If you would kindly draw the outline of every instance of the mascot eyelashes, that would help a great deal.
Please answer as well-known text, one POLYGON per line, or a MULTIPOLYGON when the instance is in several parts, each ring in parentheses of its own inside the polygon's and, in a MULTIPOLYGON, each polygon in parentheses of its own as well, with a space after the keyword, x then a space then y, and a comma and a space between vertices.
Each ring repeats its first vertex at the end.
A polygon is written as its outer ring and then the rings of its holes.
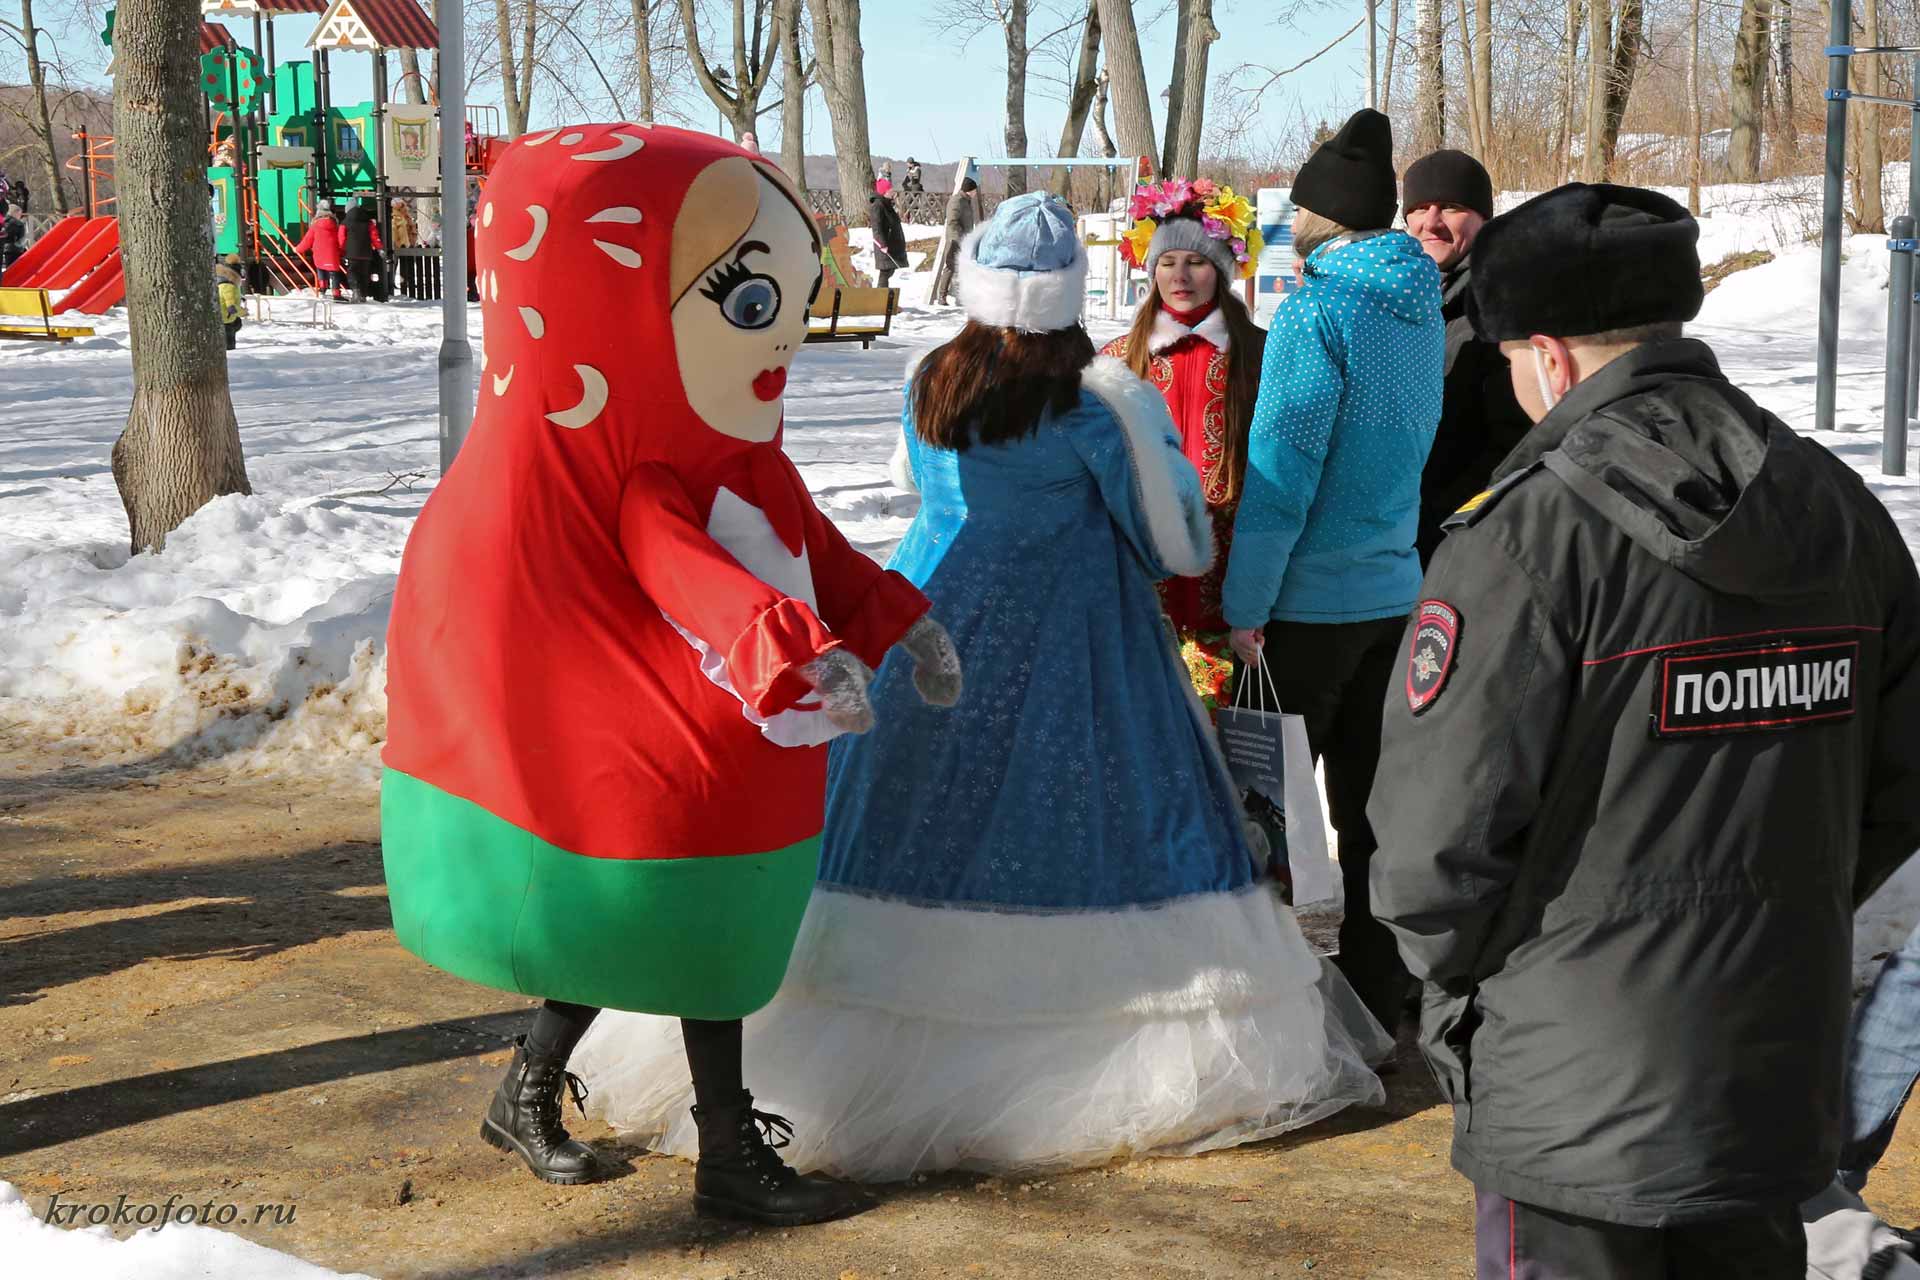
POLYGON ((601 1172, 590 1149, 565 1134, 559 1109, 569 1053, 601 1006, 681 1017, 701 1139, 695 1203, 704 1212, 788 1225, 841 1216, 865 1205, 855 1188, 794 1174, 772 1151, 787 1123, 754 1110, 741 1078, 741 1021, 777 991, 817 872, 827 741, 872 725, 865 685, 891 645, 906 647, 927 701, 950 706, 960 696, 959 660, 918 589, 855 551, 816 508, 781 444, 784 388, 820 275, 818 234, 801 198, 777 169, 726 141, 661 125, 571 126, 518 140, 497 165, 480 202, 476 251, 486 339, 474 432, 419 516, 404 555, 389 630, 389 728, 382 799, 384 857, 396 932, 403 945, 438 967, 481 984, 545 998, 489 1108, 481 1135, 553 1183, 591 1182, 601 1172))

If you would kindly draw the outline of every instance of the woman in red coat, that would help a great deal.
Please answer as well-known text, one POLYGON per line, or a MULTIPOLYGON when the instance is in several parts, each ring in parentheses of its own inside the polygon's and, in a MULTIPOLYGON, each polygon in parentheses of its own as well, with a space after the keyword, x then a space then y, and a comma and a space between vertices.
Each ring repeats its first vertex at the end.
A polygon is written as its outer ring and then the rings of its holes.
POLYGON ((331 286, 333 298, 341 300, 347 280, 342 261, 344 229, 335 215, 334 206, 330 201, 322 203, 296 248, 297 252, 308 257, 316 273, 316 293, 331 286))
POLYGON ((1217 709, 1233 667, 1227 625, 1221 615, 1221 590, 1231 545, 1232 527, 1246 465, 1248 429, 1258 391, 1265 336, 1233 291, 1234 283, 1250 274, 1260 247, 1249 203, 1227 187, 1176 179, 1137 190, 1132 214, 1138 222, 1121 247, 1130 262, 1151 272, 1152 287, 1127 334, 1108 343, 1102 353, 1121 359, 1164 395, 1187 456, 1199 472, 1214 525, 1215 562, 1204 576, 1171 578, 1160 584, 1163 605, 1180 638, 1181 650, 1199 694, 1210 710, 1217 709))

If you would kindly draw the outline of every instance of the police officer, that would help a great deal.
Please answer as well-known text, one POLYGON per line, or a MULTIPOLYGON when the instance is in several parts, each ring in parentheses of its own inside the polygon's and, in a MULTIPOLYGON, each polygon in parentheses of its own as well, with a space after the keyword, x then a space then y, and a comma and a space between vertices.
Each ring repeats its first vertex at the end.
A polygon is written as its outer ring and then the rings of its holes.
POLYGON ((1451 518, 1408 627, 1402 676, 1389 696, 1371 818, 1381 844, 1371 872, 1374 908, 1425 985, 1422 1044, 1455 1117, 1454 1163, 1476 1186, 1480 1276, 1562 1278, 1733 1276, 1799 1280, 1807 1252, 1796 1205, 1828 1184, 1836 1162, 1854 908, 1920 844, 1920 581, 1894 522, 1858 476, 1730 385, 1707 345, 1680 335, 1702 303, 1695 222, 1668 197, 1631 187, 1569 184, 1488 223, 1475 246, 1474 323, 1509 358, 1516 397, 1537 424, 1483 492, 1451 518))

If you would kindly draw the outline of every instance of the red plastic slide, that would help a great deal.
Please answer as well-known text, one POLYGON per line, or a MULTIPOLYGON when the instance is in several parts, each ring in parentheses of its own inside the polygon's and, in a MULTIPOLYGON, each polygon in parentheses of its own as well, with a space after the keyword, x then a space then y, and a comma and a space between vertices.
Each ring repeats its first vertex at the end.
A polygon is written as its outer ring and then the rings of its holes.
POLYGON ((76 310, 88 314, 99 315, 124 301, 126 293, 123 262, 119 249, 115 247, 106 259, 77 287, 71 290, 52 310, 54 315, 76 310))
POLYGON ((72 288, 118 250, 118 227, 116 218, 102 216, 88 220, 84 226, 69 236, 67 244, 55 252, 42 268, 16 283, 9 275, 8 283, 56 291, 72 288))
POLYGON ((71 239, 89 220, 78 214, 70 214, 59 220, 17 260, 6 271, 0 279, 0 284, 9 287, 31 287, 31 278, 68 246, 71 239))

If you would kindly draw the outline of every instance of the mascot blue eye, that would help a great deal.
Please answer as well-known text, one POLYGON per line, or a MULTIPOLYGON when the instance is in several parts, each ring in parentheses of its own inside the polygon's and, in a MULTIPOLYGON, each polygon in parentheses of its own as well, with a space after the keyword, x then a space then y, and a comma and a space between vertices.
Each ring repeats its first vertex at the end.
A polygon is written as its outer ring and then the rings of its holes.
POLYGON ((752 275, 729 291, 720 301, 721 312, 729 322, 742 329, 759 329, 769 326, 778 314, 780 306, 780 293, 777 285, 771 278, 761 275, 752 275))
POLYGON ((736 261, 720 267, 708 279, 700 291, 718 305, 724 317, 736 327, 752 330, 768 327, 779 314, 781 295, 777 283, 768 276, 753 273, 736 261))

